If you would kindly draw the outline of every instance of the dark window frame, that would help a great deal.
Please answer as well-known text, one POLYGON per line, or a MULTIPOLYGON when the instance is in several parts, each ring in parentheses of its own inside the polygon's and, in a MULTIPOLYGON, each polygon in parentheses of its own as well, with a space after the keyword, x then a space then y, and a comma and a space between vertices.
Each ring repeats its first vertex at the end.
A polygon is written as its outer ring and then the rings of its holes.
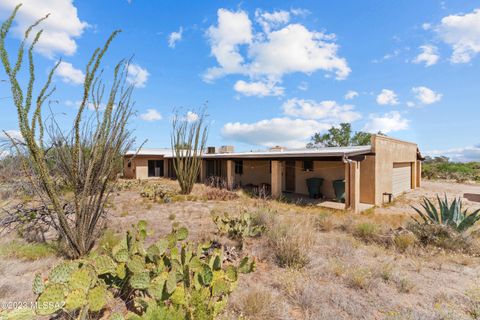
POLYGON ((314 169, 314 164, 313 160, 303 160, 303 171, 307 172, 315 170, 314 169))
POLYGON ((237 174, 242 175, 243 173, 243 160, 235 160, 234 163, 235 170, 235 174, 237 174))

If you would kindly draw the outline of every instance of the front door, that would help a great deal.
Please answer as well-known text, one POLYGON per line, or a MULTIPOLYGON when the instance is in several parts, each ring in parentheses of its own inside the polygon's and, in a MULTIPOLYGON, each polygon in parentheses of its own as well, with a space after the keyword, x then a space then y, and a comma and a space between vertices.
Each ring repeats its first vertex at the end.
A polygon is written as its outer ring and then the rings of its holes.
POLYGON ((160 177, 164 175, 163 168, 163 160, 148 160, 148 176, 151 177, 160 177))
POLYGON ((288 192, 295 192, 295 161, 286 161, 285 164, 285 191, 288 192))

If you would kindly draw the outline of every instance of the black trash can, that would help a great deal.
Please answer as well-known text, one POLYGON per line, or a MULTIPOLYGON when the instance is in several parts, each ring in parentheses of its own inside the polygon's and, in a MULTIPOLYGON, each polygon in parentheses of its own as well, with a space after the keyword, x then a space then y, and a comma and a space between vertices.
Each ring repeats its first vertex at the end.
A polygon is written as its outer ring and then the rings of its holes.
POLYGON ((306 182, 310 198, 320 198, 323 196, 322 195, 320 191, 324 179, 323 178, 319 178, 313 177, 314 178, 310 178, 306 179, 306 182))

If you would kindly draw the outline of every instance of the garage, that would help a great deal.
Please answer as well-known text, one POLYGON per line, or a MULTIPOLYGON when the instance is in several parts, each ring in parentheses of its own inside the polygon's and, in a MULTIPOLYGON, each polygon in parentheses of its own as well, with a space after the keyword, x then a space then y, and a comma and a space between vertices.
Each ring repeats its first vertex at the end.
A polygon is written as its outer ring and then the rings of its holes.
POLYGON ((393 163, 392 189, 393 196, 396 196, 402 193, 411 189, 411 162, 404 162, 402 163, 393 163))

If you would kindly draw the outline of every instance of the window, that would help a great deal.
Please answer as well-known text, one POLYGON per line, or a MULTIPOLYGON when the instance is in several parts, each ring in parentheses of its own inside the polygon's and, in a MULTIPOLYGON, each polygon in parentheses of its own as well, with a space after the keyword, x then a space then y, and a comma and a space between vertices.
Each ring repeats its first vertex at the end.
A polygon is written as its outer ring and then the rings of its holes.
POLYGON ((243 160, 235 160, 235 174, 243 174, 243 160))
POLYGON ((307 160, 303 161, 303 170, 306 171, 313 171, 313 160, 307 160))
POLYGON ((129 168, 131 168, 131 161, 128 161, 127 166, 129 168))

